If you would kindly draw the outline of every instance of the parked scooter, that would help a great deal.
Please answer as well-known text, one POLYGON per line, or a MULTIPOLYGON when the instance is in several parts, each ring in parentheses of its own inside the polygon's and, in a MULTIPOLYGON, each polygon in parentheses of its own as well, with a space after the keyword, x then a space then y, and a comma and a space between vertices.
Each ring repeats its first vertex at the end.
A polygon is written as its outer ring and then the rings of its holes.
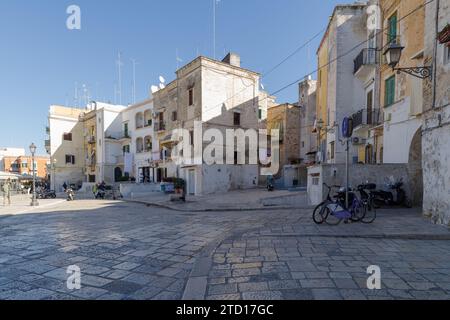
POLYGON ((406 195, 406 193, 403 188, 404 183, 402 178, 396 181, 387 181, 386 184, 387 190, 380 190, 372 191, 374 198, 375 204, 378 206, 386 205, 389 206, 403 206, 408 208, 412 208, 412 203, 410 199, 406 195))
POLYGON ((68 187, 65 191, 67 195, 67 201, 74 201, 74 196, 75 196, 74 192, 72 188, 68 187))
POLYGON ((56 192, 54 190, 50 190, 46 189, 47 190, 43 190, 38 193, 38 198, 41 199, 55 199, 56 197, 56 192))

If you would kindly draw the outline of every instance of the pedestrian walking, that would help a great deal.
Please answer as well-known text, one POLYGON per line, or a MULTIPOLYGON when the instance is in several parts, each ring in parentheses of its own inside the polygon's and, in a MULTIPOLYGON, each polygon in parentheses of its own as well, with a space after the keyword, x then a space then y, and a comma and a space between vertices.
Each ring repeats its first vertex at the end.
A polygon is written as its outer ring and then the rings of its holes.
POLYGON ((8 201, 8 206, 12 205, 11 204, 11 181, 9 178, 4 184, 2 189, 3 193, 3 205, 6 206, 6 202, 8 201))
POLYGON ((98 188, 98 187, 97 183, 95 183, 92 188, 92 191, 94 195, 94 198, 97 198, 98 188))

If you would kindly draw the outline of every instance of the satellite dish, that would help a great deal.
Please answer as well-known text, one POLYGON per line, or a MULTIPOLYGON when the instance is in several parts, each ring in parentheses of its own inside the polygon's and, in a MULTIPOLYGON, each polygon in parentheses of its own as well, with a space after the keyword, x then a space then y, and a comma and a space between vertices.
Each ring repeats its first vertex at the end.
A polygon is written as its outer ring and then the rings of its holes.
POLYGON ((160 83, 159 87, 160 89, 164 89, 165 87, 166 86, 162 83, 160 83))
POLYGON ((165 83, 165 81, 164 77, 160 76, 159 79, 160 83, 163 84, 165 83))
POLYGON ((151 92, 154 93, 158 91, 160 89, 156 86, 152 85, 151 88, 151 92))

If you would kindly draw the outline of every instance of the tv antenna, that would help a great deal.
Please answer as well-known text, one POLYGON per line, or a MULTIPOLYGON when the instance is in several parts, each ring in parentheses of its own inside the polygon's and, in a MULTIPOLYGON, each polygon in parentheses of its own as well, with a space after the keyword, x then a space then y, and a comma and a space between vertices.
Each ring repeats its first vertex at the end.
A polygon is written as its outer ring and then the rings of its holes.
POLYGON ((183 60, 179 57, 178 48, 176 50, 176 66, 178 71, 179 67, 179 63, 183 62, 183 60))
POLYGON ((159 76, 159 80, 160 82, 159 87, 160 89, 164 89, 165 87, 165 83, 166 81, 164 77, 163 76, 159 76))
POLYGON ((116 63, 118 67, 118 91, 119 103, 121 106, 122 102, 122 65, 123 67, 121 52, 119 51, 118 55, 118 59, 116 62, 116 63))
POLYGON ((222 0, 213 0, 213 58, 216 59, 216 10, 217 12, 216 7, 220 2, 222 0))
POLYGON ((136 102, 136 65, 138 64, 136 60, 134 59, 130 59, 132 63, 133 67, 133 75, 132 92, 132 103, 135 104, 136 102))

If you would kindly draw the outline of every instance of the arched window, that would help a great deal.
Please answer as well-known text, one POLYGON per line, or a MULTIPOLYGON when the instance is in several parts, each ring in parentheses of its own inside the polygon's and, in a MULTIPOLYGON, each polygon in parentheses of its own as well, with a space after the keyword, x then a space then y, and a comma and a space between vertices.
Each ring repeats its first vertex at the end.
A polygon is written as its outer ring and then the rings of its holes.
POLYGON ((152 137, 150 136, 146 136, 144 139, 144 148, 145 152, 151 152, 152 148, 152 137))
POLYGON ((150 110, 146 110, 144 113, 144 126, 147 127, 151 126, 152 124, 152 111, 150 110))
POLYGON ((144 126, 144 117, 143 113, 140 112, 136 114, 135 119, 136 125, 136 129, 143 128, 144 126))
POLYGON ((136 141, 136 153, 142 153, 144 150, 144 146, 143 139, 141 138, 137 138, 136 141))

